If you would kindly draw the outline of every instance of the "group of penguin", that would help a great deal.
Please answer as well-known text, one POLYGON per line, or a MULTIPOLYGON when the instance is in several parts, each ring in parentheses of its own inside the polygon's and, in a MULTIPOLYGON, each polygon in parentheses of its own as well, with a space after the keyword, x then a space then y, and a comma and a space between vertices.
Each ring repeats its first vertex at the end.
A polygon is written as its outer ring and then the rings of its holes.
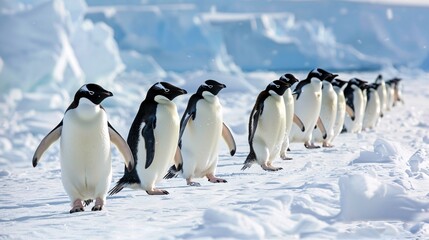
POLYGON ((307 149, 321 148, 315 144, 320 142, 323 147, 333 147, 332 142, 340 133, 345 132, 357 133, 365 129, 373 129, 377 124, 384 113, 388 111, 399 101, 403 102, 401 95, 400 78, 395 78, 385 81, 380 74, 372 84, 354 77, 348 81, 340 80, 337 75, 319 68, 310 71, 305 79, 300 81, 293 75, 289 73, 282 75, 279 79, 269 83, 265 90, 260 93, 251 112, 248 126, 250 151, 241 170, 249 168, 252 164, 257 163, 265 170, 276 171, 283 168, 272 166, 273 160, 280 156, 284 160, 291 160, 287 155, 290 142, 302 142, 307 149))
MULTIPOLYGON (((106 201, 106 196, 118 193, 125 187, 144 190, 150 195, 164 195, 169 193, 165 190, 155 188, 155 184, 161 180, 175 177, 181 174, 189 186, 201 186, 192 179, 206 177, 211 183, 224 183, 228 181, 215 176, 218 159, 218 146, 220 138, 224 138, 232 157, 236 151, 236 144, 230 128, 223 122, 222 108, 217 94, 227 86, 214 80, 206 80, 190 98, 181 119, 173 99, 188 92, 167 82, 157 82, 149 88, 130 128, 127 141, 109 123, 105 109, 101 105, 101 101, 114 95, 97 84, 91 83, 83 85, 76 93, 73 101, 67 109, 61 122, 42 139, 34 154, 32 162, 35 168, 44 152, 60 138, 61 177, 64 188, 70 199, 72 208, 69 213, 80 212, 95 200, 92 211, 101 211, 106 201), (112 179, 111 142, 118 148, 125 161, 124 175, 109 192, 109 187, 112 179)), ((258 96, 250 115, 248 129, 248 139, 250 151, 241 170, 248 168, 256 162, 265 170, 274 171, 282 169, 272 165, 273 160, 280 155, 281 159, 290 159, 286 155, 290 142, 303 142, 307 148, 316 148, 315 143, 320 142, 326 147, 330 147, 333 140, 341 131, 358 132, 365 128, 373 128, 377 122, 401 97, 398 78, 383 82, 381 75, 371 84, 356 78, 346 81, 338 79, 336 75, 319 68, 310 71, 306 79, 300 81, 291 74, 285 74, 277 80, 271 82, 258 96)))

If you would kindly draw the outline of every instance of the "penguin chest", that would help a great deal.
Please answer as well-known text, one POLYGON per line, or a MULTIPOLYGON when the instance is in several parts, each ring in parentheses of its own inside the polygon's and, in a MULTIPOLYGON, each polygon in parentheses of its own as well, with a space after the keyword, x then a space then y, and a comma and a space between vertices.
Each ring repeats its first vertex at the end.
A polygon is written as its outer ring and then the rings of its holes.
POLYGON ((284 103, 283 99, 269 96, 265 101, 262 114, 259 116, 257 128, 255 134, 255 138, 265 143, 271 150, 279 148, 283 140, 286 128, 286 117, 284 103))
POLYGON ((171 104, 158 104, 156 111, 156 126, 153 131, 154 139, 154 157, 151 165, 147 168, 145 168, 147 152, 145 141, 141 133, 139 139, 137 156, 138 158, 137 171, 142 184, 149 184, 162 178, 166 172, 168 168, 173 162, 175 152, 177 148, 179 132, 179 117, 175 105, 171 101, 171 104))
POLYGON ((359 121, 361 121, 363 117, 365 109, 364 108, 365 101, 364 100, 362 91, 359 89, 355 89, 353 95, 354 93, 353 105, 354 103, 356 118, 359 121))
POLYGON ((337 109, 337 95, 333 89, 332 87, 329 89, 327 89, 322 92, 322 96, 321 109, 320 116, 325 124, 328 124, 328 122, 333 122, 335 118, 337 109))
POLYGON ((289 132, 292 126, 293 119, 294 113, 294 100, 290 88, 288 89, 287 89, 283 96, 284 100, 285 107, 286 121, 286 131, 289 132))
POLYGON ((303 122, 306 127, 306 133, 312 130, 311 126, 315 125, 321 109, 321 93, 320 89, 316 90, 310 85, 308 85, 303 88, 302 93, 299 99, 295 103, 295 114, 297 114, 303 122))
POLYGON ((182 139, 182 148, 183 160, 185 163, 192 164, 189 162, 195 162, 197 171, 199 168, 202 172, 208 167, 212 165, 213 161, 217 160, 219 140, 221 136, 223 124, 222 112, 222 108, 218 101, 212 102, 201 100, 197 102, 195 119, 190 119, 186 126, 182 139))
POLYGON ((65 186, 73 186, 79 189, 85 189, 88 191, 100 182, 106 181, 110 182, 109 177, 111 177, 110 139, 108 131, 107 116, 102 110, 91 119, 82 119, 76 114, 75 110, 69 110, 64 117, 63 121, 63 125, 60 143, 61 151, 61 165, 63 182, 65 186))
POLYGON ((61 148, 62 158, 65 161, 72 160, 71 164, 81 164, 85 165, 98 164, 105 162, 110 155, 110 139, 108 131, 107 118, 103 110, 95 117, 90 120, 81 120, 74 112, 70 110, 65 116, 63 120, 63 125, 61 137, 61 148))

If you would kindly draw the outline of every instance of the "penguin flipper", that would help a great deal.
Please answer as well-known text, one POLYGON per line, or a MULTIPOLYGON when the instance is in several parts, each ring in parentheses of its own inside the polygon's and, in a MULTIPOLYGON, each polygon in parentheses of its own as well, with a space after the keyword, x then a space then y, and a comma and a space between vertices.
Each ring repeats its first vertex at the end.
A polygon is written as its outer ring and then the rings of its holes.
POLYGON ((127 143, 117 131, 113 128, 109 122, 108 123, 108 124, 110 140, 118 149, 121 153, 123 155, 126 167, 129 172, 133 169, 135 164, 133 155, 127 143))
POLYGON ((45 151, 56 141, 60 138, 62 131, 63 120, 58 125, 45 136, 40 143, 35 152, 33 157, 32 162, 33 167, 36 167, 42 156, 45 151))
POLYGON ((152 119, 148 119, 145 125, 142 130, 142 135, 144 139, 145 143, 146 153, 146 158, 145 169, 147 169, 152 163, 154 158, 155 150, 155 141, 154 130, 156 126, 156 123, 154 118, 150 118, 152 119))
POLYGON ((234 155, 236 151, 236 143, 233 136, 231 131, 229 127, 224 123, 223 122, 222 135, 224 139, 227 144, 230 151, 231 156, 235 156, 234 155))
POLYGON ((303 123, 299 117, 295 114, 294 113, 293 121, 294 123, 298 125, 298 127, 302 130, 300 131, 305 132, 305 127, 303 123))
POLYGON ((348 105, 346 105, 346 111, 350 116, 352 121, 356 120, 355 119, 355 114, 353 108, 348 105))
POLYGON ((197 103, 202 97, 196 94, 193 94, 190 98, 188 102, 187 106, 183 115, 180 122, 179 141, 179 147, 181 147, 181 139, 185 129, 190 119, 195 120, 196 116, 196 107, 197 103))
POLYGON ((320 130, 322 134, 324 140, 325 139, 327 138, 327 133, 324 125, 320 117, 319 117, 317 121, 317 126, 320 130))

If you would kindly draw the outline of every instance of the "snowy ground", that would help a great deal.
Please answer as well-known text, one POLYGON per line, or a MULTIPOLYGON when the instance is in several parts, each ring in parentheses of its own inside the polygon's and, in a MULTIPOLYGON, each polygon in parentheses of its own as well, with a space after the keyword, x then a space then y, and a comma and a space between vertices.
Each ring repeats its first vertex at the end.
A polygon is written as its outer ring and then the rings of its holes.
MULTIPOLYGON (((31 157, 41 138, 59 122, 74 92, 63 92, 50 89, 31 94, 15 90, 1 97, 0 104, 0 239, 78 239, 82 238, 101 239, 146 238, 159 239, 196 238, 230 238, 265 239, 269 238, 354 239, 370 238, 377 239, 423 239, 429 237, 429 136, 429 87, 427 74, 411 75, 402 74, 405 104, 400 104, 386 114, 375 131, 368 131, 357 134, 342 134, 334 142, 335 147, 330 149, 307 150, 300 144, 292 144, 290 155, 293 161, 283 161, 279 158, 275 163, 285 169, 278 172, 265 172, 257 165, 245 171, 240 170, 248 152, 246 125, 248 116, 258 92, 277 74, 269 72, 260 72, 240 76, 214 75, 207 73, 189 73, 170 80, 192 92, 209 76, 229 86, 219 94, 224 107, 225 122, 231 126, 236 135, 238 146, 236 156, 230 157, 227 153, 226 146, 222 146, 217 174, 229 181, 225 184, 212 184, 201 178, 202 187, 189 187, 181 177, 161 182, 158 186, 171 192, 166 196, 148 196, 145 192, 126 189, 107 200, 107 205, 104 211, 69 214, 69 200, 61 185, 58 154, 59 144, 55 144, 45 155, 37 168, 31 167, 31 157)), ((125 138, 128 133, 128 128, 150 82, 140 83, 131 80, 126 86, 116 84, 106 88, 113 91, 116 97, 106 100, 105 106, 111 122, 125 138)), ((123 174, 123 162, 119 157, 118 151, 114 148, 113 171, 113 181, 117 181, 123 174)), ((339 73, 347 80, 351 75, 373 80, 377 73, 339 73)), ((181 114, 189 95, 177 98, 178 109, 181 114)), ((123 75, 116 83, 132 77, 123 75)), ((299 78, 305 73, 298 73, 299 78)))

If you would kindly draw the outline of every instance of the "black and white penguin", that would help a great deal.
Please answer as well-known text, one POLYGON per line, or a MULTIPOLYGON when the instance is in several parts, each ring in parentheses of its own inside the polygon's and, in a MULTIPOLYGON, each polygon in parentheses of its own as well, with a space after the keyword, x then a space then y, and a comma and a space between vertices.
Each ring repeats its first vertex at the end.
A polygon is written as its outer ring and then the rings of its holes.
POLYGON ((323 136, 321 131, 317 127, 313 130, 312 139, 312 143, 321 142, 323 147, 332 147, 333 145, 331 144, 334 137, 334 126, 337 113, 337 94, 334 89, 331 83, 338 75, 337 74, 333 74, 323 69, 319 68, 315 70, 322 74, 322 98, 320 114, 319 116, 325 128, 326 133, 326 137, 323 136))
POLYGON ((293 91, 297 93, 295 96, 294 109, 295 113, 301 120, 305 127, 304 133, 297 125, 292 125, 291 133, 289 134, 289 138, 290 142, 303 142, 306 148, 319 148, 311 143, 312 136, 313 130, 316 125, 322 133, 323 136, 326 137, 326 131, 322 122, 319 117, 321 109, 321 98, 322 93, 321 92, 322 82, 323 78, 321 73, 315 69, 310 71, 306 79, 302 80, 298 83, 293 86, 293 91))
MULTIPOLYGON (((294 100, 293 93, 291 89, 291 87, 288 87, 284 93, 283 96, 284 101, 285 105, 286 121, 286 132, 284 142, 283 142, 281 150, 280 155, 283 160, 290 160, 293 158, 287 157, 287 150, 289 147, 289 136, 292 126, 293 122, 301 129, 305 129, 304 125, 299 117, 295 114, 294 105, 294 100)), ((291 86, 300 81, 293 75, 289 73, 286 73, 279 78, 280 81, 283 81, 287 83, 291 86)))
POLYGON ((257 163, 265 170, 270 171, 276 171, 282 169, 281 167, 276 167, 272 165, 273 160, 279 155, 284 139, 286 127, 286 118, 284 100, 282 96, 286 90, 290 85, 284 81, 276 80, 268 85, 265 90, 259 94, 250 115, 248 129, 249 133, 248 137, 248 141, 250 148, 250 152, 247 157, 241 170, 249 168, 252 164, 257 163))
POLYGON ((375 83, 378 84, 376 89, 379 96, 380 104, 380 117, 383 117, 385 112, 387 111, 387 103, 388 99, 386 85, 381 74, 379 74, 375 80, 375 83))
POLYGON ((158 82, 151 87, 148 91, 145 99, 141 104, 137 114, 132 124, 129 132, 127 141, 133 154, 135 161, 135 168, 130 172, 125 171, 123 176, 109 192, 110 195, 116 194, 125 187, 129 187, 135 189, 143 189, 150 195, 162 195, 169 194, 166 190, 156 189, 155 184, 163 178, 174 159, 180 158, 180 151, 178 148, 180 122, 175 103, 171 101, 177 96, 188 93, 184 90, 166 82, 158 82))
POLYGON ((125 160, 126 169, 129 171, 133 168, 134 162, 133 156, 126 142, 121 136, 110 124, 107 119, 107 115, 104 109, 100 104, 106 98, 114 95, 97 84, 84 84, 76 93, 73 101, 66 111, 62 120, 41 142, 36 151, 33 158, 33 166, 35 167, 40 160, 42 155, 49 147, 54 142, 60 138, 61 168, 61 173, 63 186, 71 201, 72 208, 69 213, 84 211, 83 200, 87 206, 95 199, 95 204, 91 211, 101 211, 105 203, 108 189, 112 178, 111 155, 111 142, 115 144, 122 154, 125 160))
POLYGON ((347 132, 356 133, 361 132, 362 128, 362 124, 364 116, 365 110, 365 100, 361 88, 367 82, 356 78, 352 78, 348 83, 346 89, 345 87, 344 93, 346 100, 346 111, 347 113, 345 119, 344 126, 347 132))
POLYGON ((192 95, 188 102, 187 107, 182 117, 180 125, 180 137, 179 144, 182 155, 182 162, 171 167, 165 178, 170 178, 176 176, 180 171, 186 180, 187 185, 194 186, 200 186, 200 183, 191 181, 195 178, 207 177, 208 181, 215 183, 223 183, 228 182, 224 179, 218 178, 215 175, 218 159, 219 138, 223 137, 229 148, 231 156, 235 155, 236 148, 236 144, 232 134, 229 128, 223 121, 222 107, 218 97, 218 93, 227 86, 214 80, 208 80, 198 88, 196 93, 192 95))
POLYGON ((365 114, 364 116, 362 129, 373 129, 376 125, 381 115, 380 113, 381 109, 380 100, 377 89, 378 88, 380 84, 374 83, 369 85, 368 84, 367 93, 367 102, 365 110, 365 114))
POLYGON ((394 78, 386 81, 386 85, 390 87, 388 88, 392 90, 389 91, 389 100, 390 108, 395 107, 397 102, 403 102, 402 95, 401 87, 400 86, 401 78, 394 78))
POLYGON ((334 89, 334 90, 337 94, 337 111, 335 119, 334 128, 334 136, 332 140, 333 141, 341 132, 343 128, 346 111, 346 102, 344 94, 344 90, 347 86, 348 82, 337 78, 335 78, 331 83, 334 89))

